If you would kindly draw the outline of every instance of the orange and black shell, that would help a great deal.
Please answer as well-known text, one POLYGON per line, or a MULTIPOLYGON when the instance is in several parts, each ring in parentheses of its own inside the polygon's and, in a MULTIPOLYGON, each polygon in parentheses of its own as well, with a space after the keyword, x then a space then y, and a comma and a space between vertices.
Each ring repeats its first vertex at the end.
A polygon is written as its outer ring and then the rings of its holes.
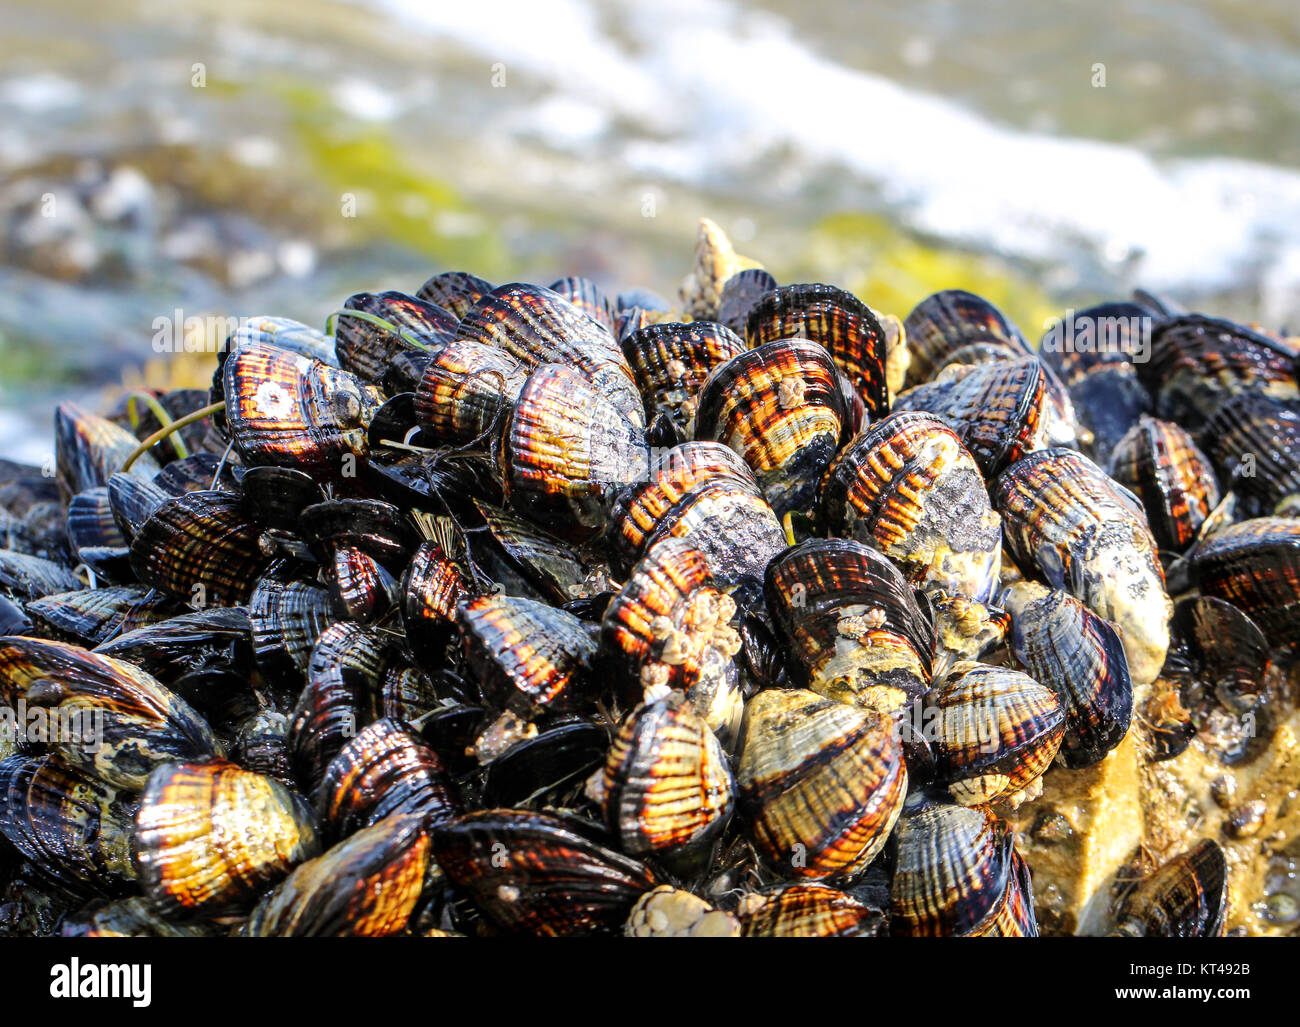
POLYGON ((634 426, 643 429, 646 423, 644 406, 631 370, 611 331, 550 289, 513 282, 499 287, 483 298, 461 319, 458 337, 473 340, 507 351, 531 371, 544 364, 563 364, 591 383, 592 389, 634 426))
POLYGON ((245 912, 267 888, 284 878, 296 864, 318 855, 320 847, 314 819, 306 802, 279 782, 220 760, 203 763, 171 763, 157 769, 150 777, 140 801, 134 840, 134 859, 140 884, 156 910, 167 918, 182 921, 245 912))
POLYGON ((407 639, 421 657, 431 661, 440 656, 453 631, 458 603, 470 593, 463 574, 437 542, 431 540, 421 543, 403 576, 401 587, 401 615, 407 639))
POLYGON ((172 760, 203 759, 222 754, 208 724, 182 699, 136 666, 65 643, 22 637, 0 638, 0 701, 13 708, 23 699, 29 708, 59 709, 66 718, 78 717, 82 731, 66 731, 47 745, 69 765, 93 774, 112 786, 130 791, 140 789, 156 765, 172 760), (86 714, 93 711, 98 715, 93 723, 86 714))
POLYGON ((463 318, 477 302, 492 291, 493 287, 489 282, 469 272, 451 271, 437 274, 428 279, 415 293, 417 298, 445 309, 458 319, 463 318))
POLYGON ((645 478, 649 458, 642 428, 622 414, 598 387, 570 367, 547 363, 533 372, 525 383, 502 436, 498 462, 509 505, 548 529, 574 540, 586 539, 605 526, 614 494, 626 484, 645 478))
MULTIPOLYGON (((67 543, 79 561, 114 580, 129 579, 128 544, 114 515, 106 485, 85 490, 72 497, 67 507, 66 520, 67 543)), ((15 548, 14 532, 7 530, 5 534, 10 548, 15 548)))
POLYGON ((460 800, 437 754, 403 723, 386 716, 370 724, 349 741, 329 765, 316 796, 316 811, 323 830, 332 838, 343 838, 395 814, 425 814, 433 824, 462 812, 460 800))
POLYGON ((923 700, 927 712, 934 714, 936 731, 931 746, 936 758, 938 776, 963 803, 993 802, 1015 796, 1044 774, 1056 756, 1065 730, 1065 710, 1053 690, 1016 670, 963 661, 923 700))
POLYGON ((1126 737, 1133 713, 1133 686, 1122 641, 1114 626, 1065 591, 1053 590, 1021 604, 1012 600, 1013 650, 1017 661, 1038 681, 1054 690, 1064 706, 1065 728, 1059 755, 1063 766, 1075 770, 1097 764, 1126 737))
MULTIPOLYGON (((1170 422, 1144 417, 1116 444, 1110 455, 1108 473, 1117 482, 1134 493, 1142 503, 1154 538, 1162 550, 1183 552, 1196 537, 1203 522, 1220 500, 1218 482, 1210 462, 1186 430, 1170 422)), ((1297 484, 1300 488, 1300 470, 1298 466, 1297 484)))
POLYGON ((505 556, 509 564, 520 573, 527 582, 558 605, 573 599, 572 590, 586 580, 590 572, 577 550, 567 542, 541 529, 530 521, 489 503, 476 499, 474 503, 492 540, 505 556))
POLYGON ((699 391, 711 371, 747 349, 745 342, 727 327, 705 320, 689 323, 659 323, 647 325, 623 337, 620 345, 633 371, 647 409, 652 412, 666 412, 683 434, 689 433, 699 391))
MULTIPOLYGON (((897 849, 895 871, 891 887, 891 931, 898 936, 976 936, 1005 932, 1016 918, 1001 915, 1015 891, 1030 885, 1015 858, 1014 836, 1009 826, 985 806, 968 807, 939 802, 922 802, 901 817, 896 833, 897 849)), ((1011 912, 1023 918, 1027 912, 1032 929, 1025 934, 1037 935, 1037 927, 1032 918, 1032 893, 1026 903, 1017 898, 1011 912)))
POLYGON ((839 288, 823 284, 796 284, 772 289, 764 293, 751 308, 746 324, 746 338, 751 347, 756 348, 775 341, 792 338, 808 340, 823 346, 857 389, 871 418, 882 416, 890 409, 885 370, 887 335, 875 314, 858 298, 839 288))
POLYGON ((292 467, 333 481, 344 476, 346 459, 362 463, 368 456, 366 429, 380 403, 374 393, 348 372, 273 346, 253 345, 239 350, 224 362, 225 413, 235 445, 245 466, 272 465, 292 467))
POLYGON ((818 343, 795 339, 780 339, 743 352, 712 371, 698 392, 694 429, 695 438, 722 441, 746 460, 777 515, 813 506, 819 481, 848 433, 848 411, 839 383, 840 375, 828 352, 818 343))
POLYGON ((512 406, 527 376, 526 366, 505 350, 475 340, 455 338, 436 345, 415 390, 414 409, 420 424, 440 443, 469 443, 480 439, 493 428, 498 418, 512 406))
POLYGON ((551 283, 548 288, 565 299, 589 317, 602 325, 612 332, 614 328, 612 305, 605 293, 592 280, 579 276, 568 276, 551 283))
POLYGON ((1157 416, 1176 422, 1191 431, 1198 431, 1226 399, 1241 391, 1254 390, 1278 399, 1294 401, 1300 397, 1296 376, 1296 350, 1289 344, 1230 321, 1188 313, 1159 322, 1153 330, 1149 360, 1136 365, 1140 378, 1155 398, 1157 416))
POLYGON ((908 777, 900 743, 889 718, 805 691, 773 689, 760 692, 747 702, 738 751, 737 779, 739 807, 749 825, 752 840, 769 866, 786 879, 849 880, 863 871, 880 852, 902 808, 908 777))
POLYGON ((803 684, 822 695, 878 709, 897 709, 930 688, 934 647, 933 626, 899 571, 889 559, 864 544, 849 539, 810 539, 783 552, 768 564, 764 589, 771 618, 779 636, 789 647, 788 667, 803 684))
POLYGON ((1242 512, 1247 516, 1266 516, 1275 513, 1282 500, 1300 495, 1300 402, 1279 400, 1259 391, 1246 391, 1228 399, 1207 422, 1201 435, 1206 455, 1212 460, 1224 483, 1229 484, 1242 502, 1242 512))
POLYGON ((169 618, 179 611, 180 607, 171 597, 150 588, 134 585, 114 585, 93 589, 80 588, 81 583, 77 582, 78 591, 58 592, 27 601, 24 605, 27 614, 46 636, 89 646, 95 646, 122 633, 169 618))
POLYGON ((763 296, 779 287, 777 280, 764 268, 746 268, 731 276, 724 284, 720 293, 717 320, 742 337, 746 334, 749 316, 754 307, 763 296))
POLYGON ((12 755, 0 762, 0 834, 28 863, 29 870, 37 879, 80 899, 103 898, 122 894, 131 889, 135 873, 129 858, 133 810, 126 798, 91 774, 73 767, 54 755, 12 755))
POLYGON ((1136 358, 1144 355, 1147 343, 1142 334, 1155 319, 1154 311, 1134 302, 1112 302, 1101 304, 1072 313, 1068 319, 1049 326, 1040 343, 1038 351, 1041 359, 1052 368, 1066 385, 1072 388, 1099 367, 1122 365, 1133 366, 1136 358))
POLYGON ((1270 642, 1252 619, 1231 603, 1211 595, 1188 595, 1176 602, 1171 620, 1171 644, 1162 677, 1193 686, 1201 693, 1212 693, 1217 701, 1231 708, 1251 708, 1266 696, 1266 675, 1270 665, 1270 642))
POLYGON ((287 878, 266 893, 251 913, 241 934, 250 937, 386 937, 404 931, 420 898, 431 859, 431 840, 426 819, 419 815, 394 815, 352 835, 317 857, 299 865, 287 878))
POLYGON ((1018 329, 990 302, 970 292, 952 289, 935 293, 920 302, 909 314, 903 324, 911 357, 907 378, 909 385, 929 380, 947 361, 950 354, 968 345, 987 342, 1007 344, 1025 354, 1031 353, 1018 329))
POLYGON ((1227 865, 1223 849, 1213 839, 1204 839, 1188 850, 1172 858, 1140 882, 1121 902, 1116 914, 1117 934, 1145 937, 1221 937, 1225 934, 1229 893, 1227 865))
POLYGON ((107 487, 109 502, 113 515, 125 540, 129 544, 141 526, 155 510, 170 498, 172 494, 163 489, 157 482, 134 474, 120 472, 111 476, 107 487))
POLYGON ((632 856, 661 855, 678 859, 688 850, 705 852, 727 825, 734 807, 735 784, 727 757, 717 737, 681 692, 672 692, 665 698, 640 705, 629 714, 610 745, 603 772, 605 820, 611 832, 619 838, 621 850, 632 856))
POLYGON ((1047 380, 1043 366, 1034 356, 1019 359, 970 365, 951 365, 931 381, 913 388, 897 397, 894 409, 924 411, 937 416, 947 422, 975 458, 987 479, 991 480, 1005 468, 1042 444, 1046 427, 1047 380))
POLYGON ((269 572, 259 582, 249 601, 249 619, 255 659, 260 670, 273 682, 301 687, 307 673, 313 649, 324 630, 336 620, 328 591, 315 583, 285 579, 269 572))
MULTIPOLYGON (((413 723, 441 706, 441 698, 434 680, 421 666, 402 658, 391 663, 383 673, 380 686, 380 706, 383 716, 413 723)), ((440 663, 435 662, 429 666, 440 667, 440 663)))
POLYGON ((363 623, 370 623, 379 619, 396 604, 398 593, 397 582, 385 567, 366 551, 352 546, 340 546, 335 551, 332 563, 330 582, 337 610, 344 618, 363 623))
POLYGON ((380 632, 349 621, 339 621, 324 630, 313 649, 307 673, 307 684, 298 699, 291 716, 290 740, 298 782, 305 794, 315 794, 329 764, 348 741, 379 715, 381 708, 381 679, 392 658, 390 647, 380 632))
MULTIPOLYGON (((107 485, 111 476, 121 471, 126 460, 139 445, 140 439, 127 430, 72 403, 60 403, 55 407, 54 426, 56 464, 60 481, 71 496, 93 488, 107 485)), ((159 470, 159 464, 146 452, 133 463, 130 473, 150 480, 159 470)))
POLYGON ((1210 536, 1198 546, 1192 558, 1193 579, 1202 593, 1227 600, 1254 620, 1270 639, 1292 644, 1300 642, 1300 520, 1280 517, 1261 517, 1234 524, 1210 536))
POLYGON ((394 290, 377 294, 362 292, 349 297, 337 317, 335 332, 335 348, 341 368, 367 381, 378 384, 397 353, 432 346, 455 335, 458 327, 458 319, 448 311, 425 301, 394 290), (359 311, 384 320, 391 328, 377 324, 370 320, 349 316, 346 311, 359 311))
POLYGON ((337 547, 353 547, 371 555, 395 572, 405 566, 409 552, 414 549, 416 536, 404 511, 383 500, 347 498, 326 500, 312 505, 303 510, 299 520, 299 533, 307 540, 319 561, 327 562, 337 547))
POLYGON ((762 896, 762 902, 741 915, 742 931, 744 937, 797 938, 881 937, 888 935, 888 923, 884 913, 835 888, 817 884, 793 884, 762 896))
POLYGON ((501 932, 551 936, 566 936, 617 931, 640 896, 659 883, 648 867, 609 848, 595 826, 577 818, 520 810, 499 809, 473 812, 435 827, 432 846, 437 864, 457 888, 463 890, 491 925, 501 932))
POLYGON ((222 491, 197 491, 167 500, 145 521, 131 543, 130 562, 139 580, 187 603, 209 606, 245 605, 270 562, 259 546, 260 531, 247 517, 237 495, 222 491))
POLYGON ((608 539, 612 557, 617 566, 630 567, 641 555, 647 538, 655 531, 676 504, 699 485, 717 479, 732 479, 756 484, 748 466, 736 452, 721 443, 701 440, 687 442, 653 456, 647 481, 630 484, 619 493, 611 509, 608 539))
POLYGON ((531 599, 502 595, 487 595, 461 601, 456 618, 465 643, 466 658, 490 700, 526 720, 541 711, 574 709, 589 701, 592 663, 598 646, 587 624, 568 612, 531 599))

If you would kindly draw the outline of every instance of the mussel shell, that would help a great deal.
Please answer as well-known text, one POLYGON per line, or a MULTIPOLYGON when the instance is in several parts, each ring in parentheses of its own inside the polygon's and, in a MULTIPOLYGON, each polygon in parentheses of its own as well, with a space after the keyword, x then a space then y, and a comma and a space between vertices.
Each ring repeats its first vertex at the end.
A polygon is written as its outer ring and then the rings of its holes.
POLYGON ((1162 676, 1195 680, 1214 692, 1227 707, 1237 712, 1250 709, 1265 687, 1265 676, 1269 666, 1270 642, 1252 619, 1232 604, 1214 596, 1185 596, 1175 604, 1171 625, 1171 647, 1162 676))
POLYGON ((299 688, 308 671, 312 651, 322 633, 335 619, 332 602, 326 589, 312 583, 283 579, 268 572, 258 583, 249 601, 249 622, 255 658, 260 670, 276 683, 293 685, 299 688))
POLYGON ((829 533, 866 542, 902 564, 912 581, 986 603, 991 598, 1001 566, 1001 520, 992 510, 980 470, 955 433, 937 418, 921 413, 898 413, 869 426, 844 449, 829 470, 822 488, 821 518, 829 533))
POLYGON ((61 593, 74 591, 84 588, 83 583, 72 570, 59 563, 39 557, 10 550, 0 550, 0 593, 25 601, 35 600, 61 593))
POLYGON ((828 352, 818 343, 795 339, 779 339, 744 352, 714 369, 699 389, 694 425, 695 438, 722 441, 744 458, 778 517, 792 510, 809 509, 815 501, 818 484, 847 433, 848 411, 839 383, 839 373, 828 352))
MULTIPOLYGON (((1220 500, 1218 482, 1208 459, 1185 430, 1173 423, 1144 417, 1116 444, 1110 455, 1108 473, 1116 482, 1133 492, 1143 504, 1153 537, 1162 550, 1182 552, 1193 542, 1205 520, 1220 500)), ((1300 421, 1297 417, 1297 441, 1300 445, 1300 421)))
POLYGON ((502 932, 558 936, 611 932, 621 927, 639 896, 659 883, 645 866, 602 845, 586 823, 575 818, 516 810, 485 810, 467 814, 438 826, 433 833, 434 854, 438 864, 457 888, 464 890, 484 917, 502 932))
POLYGON ((320 560, 327 561, 337 547, 353 547, 372 556, 393 571, 400 571, 405 565, 408 553, 415 548, 415 534, 403 510, 382 500, 349 498, 328 500, 313 505, 302 511, 298 526, 320 560))
POLYGON ((764 268, 748 268, 738 272, 727 279, 722 288, 718 304, 717 321, 743 337, 746 332, 750 313, 761 298, 778 287, 777 280, 764 268))
POLYGON ((1093 437, 1086 449, 1098 463, 1105 465, 1118 441, 1144 416, 1154 412, 1154 404, 1149 393, 1139 379, 1134 365, 1126 363, 1111 363, 1094 368, 1069 388, 1078 424, 1093 437))
MULTIPOLYGON (((55 407, 54 424, 56 462, 61 480, 72 495, 107 485, 110 477, 121 470, 126 460, 139 445, 140 440, 125 429, 101 417, 90 413, 71 403, 61 403, 55 407)), ((147 453, 142 455, 132 464, 131 473, 151 479, 160 469, 158 463, 147 453)))
POLYGON ((156 909, 168 920, 204 919, 247 910, 267 888, 282 879, 297 864, 318 854, 320 847, 311 812, 303 800, 276 780, 245 771, 223 760, 200 764, 172 763, 158 768, 150 777, 140 801, 135 830, 134 859, 141 887, 156 909))
POLYGON ((50 595, 26 602, 26 612, 47 636, 93 647, 121 634, 174 616, 180 610, 172 599, 154 590, 138 586, 109 586, 50 595))
POLYGON ((689 433, 700 389, 711 371, 747 349, 745 342, 729 328, 706 320, 689 323, 664 322, 647 325, 624 336, 620 341, 622 350, 633 372, 648 411, 666 413, 682 434, 689 433))
POLYGON ((930 687, 934 644, 933 628, 901 574, 886 557, 857 541, 842 539, 811 539, 785 551, 769 563, 764 588, 774 627, 790 649, 787 662, 799 681, 815 692, 843 702, 894 713, 930 687))
POLYGON ((589 317, 603 325, 612 332, 615 328, 611 303, 603 291, 591 280, 578 276, 569 276, 551 283, 548 288, 562 297, 589 317))
POLYGON ((912 359, 906 379, 911 384, 927 381, 946 361, 949 355, 967 345, 985 342, 1005 343, 1025 353, 1029 351, 1019 330, 990 302, 972 293, 956 289, 937 292, 919 303, 904 320, 904 328, 912 359))
POLYGON ((233 753, 235 761, 245 770, 275 779, 291 789, 295 786, 291 755, 288 738, 290 725, 287 716, 273 710, 262 710, 245 720, 239 729, 233 753))
POLYGON ((402 619, 408 642, 425 662, 432 663, 439 661, 453 631, 457 606, 469 593, 468 585, 455 563, 447 557, 441 546, 436 541, 425 541, 416 551, 403 577, 400 590, 402 619))
POLYGON ((493 287, 489 282, 468 272, 449 271, 436 274, 427 280, 415 293, 417 298, 445 309, 458 319, 463 318, 478 301, 492 291, 493 287))
POLYGON ((768 290, 753 306, 746 322, 746 338, 750 346, 757 348, 773 341, 792 338, 805 339, 823 346, 854 385, 872 419, 883 415, 890 408, 885 368, 887 340, 886 331, 869 307, 850 293, 833 286, 821 284, 796 284, 768 290))
POLYGON ((107 488, 110 508, 121 533, 129 545, 142 526, 154 512, 167 502, 171 495, 156 482, 134 474, 118 473, 111 475, 107 488))
POLYGON ((508 511, 485 502, 475 502, 492 540, 504 555, 511 569, 516 570, 528 584, 554 603, 564 603, 573 598, 575 590, 587 579, 589 571, 574 547, 567 542, 541 529, 531 522, 508 511))
POLYGON ((331 585, 337 609, 343 618, 363 623, 372 623, 391 610, 398 600, 399 587, 392 575, 368 552, 349 546, 342 546, 336 550, 332 567, 331 585))
POLYGON ((114 517, 107 486, 102 486, 79 493, 72 498, 67 508, 67 529, 68 541, 79 561, 112 578, 119 580, 130 577, 127 542, 114 517))
POLYGON ((87 771, 115 787, 138 791, 156 765, 171 760, 202 759, 220 755, 220 748, 207 724, 189 705, 136 666, 68 644, 31 638, 10 637, 0 639, 0 699, 13 708, 22 699, 30 709, 38 707, 57 712, 69 723, 77 723, 81 730, 67 729, 48 739, 49 748, 73 767, 87 771))
POLYGON ((1225 401, 1206 423, 1202 436, 1207 454, 1222 477, 1241 498, 1245 516, 1266 516, 1276 513, 1283 500, 1300 495, 1300 403, 1278 400, 1263 392, 1251 391, 1241 393, 1225 401))
POLYGON ((278 348, 337 367, 338 361, 333 339, 319 330, 289 318, 262 315, 242 319, 238 328, 229 335, 219 357, 222 362, 230 355, 251 345, 263 345, 278 348))
POLYGON ((770 690, 758 693, 746 703, 736 775, 739 802, 759 852, 782 876, 805 879, 850 879, 865 869, 881 850, 902 808, 908 777, 893 725, 887 718, 800 690, 770 690))
POLYGON ((604 727, 587 721, 575 720, 546 730, 513 746, 488 764, 483 787, 483 804, 490 806, 524 806, 553 795, 565 787, 576 790, 581 781, 604 762, 609 746, 609 735, 604 727))
POLYGON ((348 298, 337 318, 335 330, 335 347, 341 368, 374 384, 380 381, 392 360, 398 353, 431 345, 453 336, 458 326, 458 319, 449 312, 433 304, 396 291, 377 293, 358 293, 348 298), (345 312, 355 310, 378 317, 391 325, 391 329, 360 318, 348 316, 345 312))
POLYGON ((67 938, 125 938, 148 937, 155 938, 212 937, 218 933, 214 927, 204 924, 174 924, 161 917, 145 897, 137 895, 113 901, 93 904, 64 920, 61 926, 61 936, 67 938))
POLYGON ((308 507, 324 501, 325 495, 320 485, 312 475, 294 468, 268 465, 246 469, 240 480, 240 489, 247 515, 261 525, 297 532, 300 528, 301 513, 308 507))
POLYGON ((467 444, 482 439, 513 406, 528 374, 528 367, 506 351, 476 340, 457 338, 436 345, 415 390, 414 409, 418 422, 434 441, 450 444, 467 444))
POLYGON ((217 607, 184 614, 126 631, 96 646, 97 653, 136 665, 161 681, 171 684, 184 675, 199 669, 220 669, 229 671, 247 679, 253 663, 248 609, 244 607, 217 607))
POLYGON ((1116 915, 1118 933, 1147 937, 1217 937, 1225 934, 1228 902, 1227 865, 1223 851, 1214 840, 1205 839, 1192 848, 1168 861, 1140 883, 1122 901, 1116 915))
POLYGON ((876 937, 888 935, 888 922, 883 912, 859 901, 837 889, 817 884, 794 884, 762 897, 762 903, 755 908, 745 911, 741 919, 743 936, 774 938, 821 938, 876 937))
POLYGON ((1071 389, 1097 368, 1115 365, 1132 365, 1147 359, 1154 311, 1135 302, 1111 302, 1072 312, 1065 319, 1049 325, 1037 349, 1041 358, 1071 389))
POLYGON ((1227 600, 1254 620, 1271 640, 1292 645, 1300 643, 1300 520, 1276 517, 1261 517, 1234 524, 1212 535, 1197 548, 1192 559, 1192 574, 1201 593, 1227 600))

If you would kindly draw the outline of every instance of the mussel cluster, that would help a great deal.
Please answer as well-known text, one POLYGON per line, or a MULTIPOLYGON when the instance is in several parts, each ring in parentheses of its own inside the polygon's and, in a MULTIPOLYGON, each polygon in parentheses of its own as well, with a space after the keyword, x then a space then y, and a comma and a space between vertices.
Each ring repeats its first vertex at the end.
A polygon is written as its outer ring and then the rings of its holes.
MULTIPOLYGON (((1074 317, 1074 336, 1035 348, 990 302, 960 290, 933 294, 901 321, 828 284, 780 284, 706 221, 678 309, 644 288, 609 296, 587 279, 496 286, 467 272, 438 273, 415 291, 354 294, 322 331, 277 316, 246 319, 223 345, 211 391, 136 396, 103 418, 65 403, 56 411, 57 471, 0 464, 0 700, 18 728, 0 740, 0 929, 78 935, 537 935, 724 936, 1037 935, 1034 870, 1006 813, 1041 795, 1045 776, 1097 768, 1137 731, 1151 760, 1174 758, 1215 712, 1267 724, 1284 700, 1264 687, 1265 668, 1300 640, 1300 414, 1294 346, 1255 329, 1143 303, 1108 305, 1074 317), (1112 348, 1073 346, 1083 323, 1152 326, 1149 353, 1121 332, 1112 348)), ((1221 845, 1191 836, 1165 864, 1114 899, 1109 929, 1124 934, 1222 934, 1229 895, 1221 845)))

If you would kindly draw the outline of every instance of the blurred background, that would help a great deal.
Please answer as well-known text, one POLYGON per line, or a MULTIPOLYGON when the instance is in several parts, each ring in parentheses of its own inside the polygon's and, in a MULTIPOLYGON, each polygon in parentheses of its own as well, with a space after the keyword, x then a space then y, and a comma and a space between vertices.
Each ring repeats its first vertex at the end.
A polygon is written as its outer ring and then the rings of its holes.
POLYGON ((157 319, 278 314, 319 326, 352 292, 393 288, 412 292, 436 270, 469 269, 495 282, 585 274, 611 290, 642 284, 672 298, 691 261, 697 217, 708 214, 782 282, 822 280, 850 287, 875 308, 902 316, 934 289, 960 286, 987 295, 1037 340, 1049 316, 1142 286, 1191 306, 1276 328, 1300 325, 1300 6, 1293 0, 1148 0, 1139 4, 824 0, 474 0, 190 0, 2 0, 0 13, 0 456, 39 462, 50 450, 50 412, 55 396, 105 406, 116 383, 206 383, 211 357, 154 353, 157 319))

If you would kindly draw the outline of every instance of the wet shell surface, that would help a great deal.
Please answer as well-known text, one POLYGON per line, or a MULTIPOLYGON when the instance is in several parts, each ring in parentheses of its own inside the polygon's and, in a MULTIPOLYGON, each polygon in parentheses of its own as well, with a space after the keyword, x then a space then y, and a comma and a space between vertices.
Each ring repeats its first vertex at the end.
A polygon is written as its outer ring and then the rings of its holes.
POLYGON ((771 894, 751 897, 742 919, 744 937, 789 938, 823 938, 876 937, 888 934, 887 918, 881 911, 856 900, 838 889, 816 884, 797 884, 787 886, 771 894))
POLYGON ((1209 460, 1185 430, 1172 423, 1144 417, 1115 445, 1107 471, 1117 483, 1131 491, 1142 503, 1154 538, 1162 550, 1182 552, 1192 543, 1209 514, 1219 504, 1220 496, 1217 479, 1209 460))
POLYGON ((1197 549, 1192 564, 1194 578, 1202 593, 1227 600, 1254 619, 1269 637, 1293 643, 1300 641, 1300 520, 1276 517, 1261 517, 1232 525, 1213 535, 1197 549))
POLYGON ((697 404, 697 393, 711 371, 748 349, 745 342, 730 329, 712 322, 650 324, 630 333, 621 340, 621 347, 634 374, 648 411, 666 413, 684 435, 689 431, 697 404))

